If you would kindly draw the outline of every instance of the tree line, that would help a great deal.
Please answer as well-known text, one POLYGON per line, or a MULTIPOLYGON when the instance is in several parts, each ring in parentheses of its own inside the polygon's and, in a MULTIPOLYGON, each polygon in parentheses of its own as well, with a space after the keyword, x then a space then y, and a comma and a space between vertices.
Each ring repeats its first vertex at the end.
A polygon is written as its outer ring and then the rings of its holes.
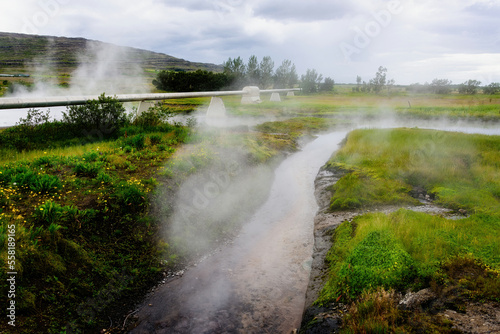
MULTIPOLYGON (((473 95, 478 93, 481 89, 484 95, 485 94, 491 95, 500 93, 500 83, 495 82, 481 88, 481 81, 470 79, 458 85, 453 85, 452 81, 448 79, 438 79, 436 78, 430 83, 423 84, 417 83, 412 84, 407 87, 407 91, 414 93, 416 93, 450 94, 456 88, 460 94, 473 95)), ((394 79, 387 79, 387 68, 380 66, 374 77, 367 82, 362 80, 361 76, 357 76, 356 81, 357 85, 353 89, 354 92, 368 92, 381 93, 385 87, 388 91, 393 87, 395 83, 394 79)))
POLYGON ((379 66, 378 70, 376 73, 374 78, 370 79, 368 83, 366 81, 362 81, 362 78, 359 76, 356 77, 357 86, 353 88, 353 91, 358 92, 371 92, 378 93, 382 92, 384 88, 390 89, 395 83, 394 79, 387 79, 387 68, 383 67, 384 66, 379 66))
POLYGON ((454 90, 452 89, 457 89, 460 94, 473 95, 477 94, 481 89, 483 94, 491 95, 500 93, 500 83, 495 82, 491 83, 486 86, 481 87, 481 81, 470 79, 458 85, 453 85, 452 81, 448 79, 439 79, 435 78, 431 83, 427 83, 423 84, 417 83, 412 84, 406 89, 410 92, 419 93, 449 94, 454 90))
POLYGON ((286 59, 275 69, 275 64, 271 57, 267 56, 263 57, 260 62, 255 55, 251 55, 246 63, 241 57, 230 58, 223 63, 223 72, 219 73, 202 70, 192 71, 161 71, 157 76, 153 83, 157 89, 165 91, 180 92, 203 91, 215 91, 225 89, 233 89, 238 90, 246 86, 257 86, 261 89, 278 88, 291 88, 300 86, 306 94, 321 91, 333 91, 334 85, 334 80, 328 77, 323 80, 323 76, 313 69, 308 69, 306 73, 300 77, 300 81, 296 70, 296 66, 290 60, 286 59))

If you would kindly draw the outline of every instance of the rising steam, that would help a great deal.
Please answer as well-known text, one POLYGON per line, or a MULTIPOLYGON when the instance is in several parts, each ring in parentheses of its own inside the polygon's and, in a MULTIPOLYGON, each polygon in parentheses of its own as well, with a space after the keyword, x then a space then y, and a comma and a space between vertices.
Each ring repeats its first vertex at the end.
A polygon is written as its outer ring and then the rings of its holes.
POLYGON ((55 41, 49 37, 43 60, 39 57, 34 59, 33 63, 38 65, 29 71, 34 79, 34 88, 29 90, 22 86, 16 86, 13 97, 73 96, 82 95, 99 95, 103 93, 109 95, 123 93, 148 93, 149 89, 138 60, 134 58, 128 48, 121 47, 110 44, 93 41, 87 41, 84 52, 77 54, 78 66, 70 75, 68 88, 59 86, 59 70, 52 65, 58 62, 54 49, 55 41))

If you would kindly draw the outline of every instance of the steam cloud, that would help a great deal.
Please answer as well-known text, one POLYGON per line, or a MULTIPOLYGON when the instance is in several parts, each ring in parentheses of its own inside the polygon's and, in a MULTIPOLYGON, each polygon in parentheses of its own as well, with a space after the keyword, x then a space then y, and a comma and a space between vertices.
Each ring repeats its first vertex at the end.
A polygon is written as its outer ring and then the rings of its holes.
MULTIPOLYGON (((45 53, 43 58, 39 57, 33 60, 33 64, 43 64, 31 67, 30 75, 35 78, 33 87, 29 89, 21 85, 16 85, 14 93, 5 97, 19 97, 23 98, 38 97, 61 96, 99 95, 103 93, 107 95, 145 93, 151 92, 139 62, 126 48, 104 43, 92 41, 87 41, 85 51, 77 56, 78 66, 70 75, 68 88, 59 86, 59 71, 52 65, 57 62, 57 56, 54 50, 55 40, 47 37, 48 41, 45 53)), ((25 117, 28 109, 20 109, 16 110, 0 110, 1 120, 0 126, 14 125, 21 117, 25 117)), ((61 112, 66 110, 63 106, 51 108, 51 116, 57 119, 61 117, 61 112)))

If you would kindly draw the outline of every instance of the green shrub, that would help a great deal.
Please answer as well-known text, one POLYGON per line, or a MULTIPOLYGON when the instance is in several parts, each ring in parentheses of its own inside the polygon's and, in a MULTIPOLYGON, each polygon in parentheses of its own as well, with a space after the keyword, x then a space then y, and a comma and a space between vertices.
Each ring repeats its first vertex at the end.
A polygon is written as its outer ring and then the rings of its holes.
POLYGON ((72 126, 76 135, 98 135, 98 137, 103 138, 109 137, 115 134, 118 129, 125 124, 126 120, 125 108, 124 108, 122 103, 115 98, 106 96, 103 94, 99 96, 98 100, 90 100, 84 105, 72 106, 68 107, 67 112, 63 112, 63 121, 72 126))
POLYGON ((64 211, 62 206, 56 203, 49 200, 35 209, 33 216, 36 221, 44 225, 49 226, 56 223, 60 221, 64 211))
POLYGON ((38 177, 34 181, 30 186, 30 189, 34 191, 34 192, 47 193, 55 192, 61 189, 62 187, 62 183, 58 176, 50 175, 42 175, 38 177))
MULTIPOLYGON (((66 146, 74 140, 74 136, 72 133, 72 127, 60 121, 53 121, 51 122, 45 123, 32 126, 20 125, 8 128, 0 133, 0 144, 3 148, 14 149, 19 151, 50 148, 66 146)), ((79 144, 80 140, 75 143, 79 144)))
POLYGON ((154 111, 149 110, 144 112, 142 112, 138 117, 137 116, 133 122, 134 125, 144 128, 156 127, 162 123, 162 121, 159 115, 154 111))
POLYGON ((122 181, 118 186, 114 196, 120 206, 122 206, 124 210, 131 211, 138 211, 142 209, 146 203, 146 195, 137 185, 133 184, 128 184, 122 181))
POLYGON ((96 181, 98 182, 108 184, 112 182, 112 178, 110 175, 103 171, 101 171, 97 174, 96 181))
POLYGON ((50 122, 50 109, 46 110, 45 112, 39 109, 29 109, 26 118, 20 118, 19 122, 15 124, 18 125, 29 127, 33 127, 50 122))
POLYGON ((99 153, 95 151, 91 151, 84 153, 82 156, 83 160, 84 160, 87 162, 93 162, 97 161, 100 157, 99 153))
POLYGON ((12 184, 18 187, 22 188, 29 189, 31 185, 33 185, 37 179, 37 174, 30 170, 25 171, 27 172, 22 172, 17 174, 13 176, 11 180, 12 184))
POLYGON ((85 176, 93 178, 95 178, 101 170, 103 165, 102 163, 98 162, 89 163, 85 162, 77 162, 73 170, 75 174, 81 176, 85 176))
POLYGON ((190 132, 188 128, 186 127, 181 126, 177 126, 174 128, 174 132, 175 136, 179 142, 186 142, 189 137, 190 132))
POLYGON ((20 165, 22 166, 9 167, 7 166, 0 168, 0 184, 7 185, 11 183, 13 178, 18 174, 22 174, 27 173, 30 171, 29 167, 20 165))
POLYGON ((128 136, 132 136, 142 132, 144 131, 141 127, 133 125, 128 125, 121 128, 120 129, 118 134, 120 138, 121 137, 127 138, 128 136))
POLYGON ((151 135, 149 138, 151 145, 157 145, 161 143, 162 139, 163 138, 159 135, 151 135))
POLYGON ((141 133, 142 134, 134 135, 136 136, 126 138, 124 143, 126 148, 128 146, 131 147, 132 147, 138 150, 142 150, 145 146, 145 135, 141 133))
POLYGON ((36 159, 35 158, 31 164, 31 166, 36 167, 44 166, 47 167, 53 167, 57 165, 57 157, 43 156, 36 159))

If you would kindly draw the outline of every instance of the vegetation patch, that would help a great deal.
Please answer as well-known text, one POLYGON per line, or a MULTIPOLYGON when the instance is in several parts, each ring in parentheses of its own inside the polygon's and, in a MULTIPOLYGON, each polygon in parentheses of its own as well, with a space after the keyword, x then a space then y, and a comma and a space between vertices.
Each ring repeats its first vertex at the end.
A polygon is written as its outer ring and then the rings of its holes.
POLYGON ((500 248, 500 239, 495 231, 500 230, 498 184, 495 180, 500 176, 499 138, 494 136, 470 135, 418 129, 397 129, 393 130, 357 130, 350 133, 344 145, 326 165, 331 169, 345 174, 332 189, 331 210, 348 209, 385 204, 404 204, 413 201, 409 196, 416 187, 440 204, 469 215, 460 219, 453 219, 402 209, 390 214, 376 213, 366 214, 341 224, 335 231, 332 238, 333 244, 326 259, 330 266, 328 279, 316 303, 322 305, 338 302, 351 303, 349 314, 344 320, 344 333, 375 332, 415 332, 415 328, 436 332, 453 333, 452 323, 434 315, 446 309, 462 312, 472 302, 498 302, 500 279, 500 257, 495 250, 500 248), (418 291, 426 287, 436 295, 420 312, 409 312, 397 304, 407 289, 418 291))
MULTIPOLYGON (((175 258, 169 245, 157 237, 158 223, 148 212, 151 194, 157 183, 154 177, 163 163, 172 155, 178 144, 187 139, 190 130, 178 124, 168 124, 164 118, 152 122, 120 116, 113 135, 94 138, 95 143, 89 143, 77 133, 71 138, 72 132, 65 133, 66 138, 40 141, 28 151, 20 152, 10 147, 2 147, 4 156, 8 156, 0 166, 0 256, 7 265, 8 248, 7 227, 15 225, 16 263, 16 333, 30 333, 91 332, 109 326, 109 319, 103 313, 120 318, 126 310, 117 309, 118 302, 139 294, 159 277, 160 272, 165 269, 165 259, 175 258), (124 128, 137 128, 137 133, 132 136, 125 135, 124 128), (125 143, 133 145, 128 153, 124 148, 125 143), (158 142, 164 143, 164 149, 158 149, 158 142)), ((53 122, 36 111, 31 111, 31 117, 22 124, 4 131, 1 135, 21 139, 30 131, 44 137, 44 130, 52 134, 54 124, 70 124, 53 122)), ((107 102, 98 106, 122 112, 121 104, 106 98, 107 102)), ((7 292, 6 270, 2 270, 0 288, 7 292)), ((93 102, 87 104, 84 114, 96 106, 93 102)), ((3 293, 0 302, 7 305, 7 293, 3 293)), ((73 111, 79 113, 85 106, 73 111)))
POLYGON ((333 188, 332 209, 336 209, 376 204, 395 204, 399 199, 403 203, 411 203, 408 194, 415 188, 421 189, 435 197, 438 203, 453 209, 474 212, 497 212, 500 207, 500 185, 498 181, 500 174, 500 138, 496 136, 476 135, 430 130, 410 129, 392 129, 390 130, 356 130, 350 133, 344 146, 328 162, 327 167, 334 171, 343 170, 345 174, 333 188), (342 206, 333 204, 339 199, 352 199, 355 203, 342 206))
POLYGON ((330 206, 331 210, 346 210, 385 204, 419 204, 418 200, 411 197, 408 193, 411 187, 403 183, 396 180, 392 180, 384 179, 379 177, 355 172, 349 172, 331 187, 333 194, 330 206))

